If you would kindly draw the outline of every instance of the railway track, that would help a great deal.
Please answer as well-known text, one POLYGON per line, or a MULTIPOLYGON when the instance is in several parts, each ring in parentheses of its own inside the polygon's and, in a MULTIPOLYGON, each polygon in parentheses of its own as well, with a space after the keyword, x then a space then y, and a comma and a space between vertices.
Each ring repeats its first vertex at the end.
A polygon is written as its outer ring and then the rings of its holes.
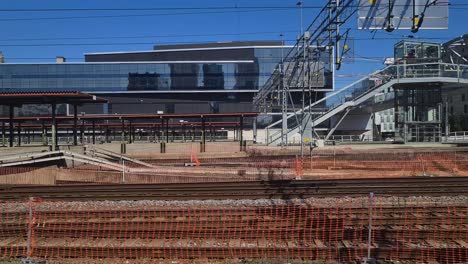
POLYGON ((279 198, 284 199, 318 197, 360 196, 369 194, 371 192, 378 195, 388 195, 411 196, 423 195, 438 196, 463 195, 468 194, 468 177, 420 177, 422 178, 354 179, 332 180, 304 180, 270 181, 228 182, 173 184, 89 184, 78 184, 58 186, 14 186, 6 185, 0 186, 0 200, 19 200, 31 197, 38 197, 46 199, 67 200, 197 200, 220 199, 265 199, 279 198))
MULTIPOLYGON (((306 203, 299 201, 274 205, 267 203, 237 203, 233 201, 226 204, 215 201, 209 205, 202 203, 171 202, 171 205, 156 201, 145 204, 138 202, 110 201, 106 208, 103 202, 39 202, 33 210, 33 257, 40 259, 97 259, 101 261, 113 258, 125 259, 121 262, 106 261, 110 263, 124 263, 127 259, 142 261, 146 259, 174 260, 189 259, 185 263, 219 263, 212 260, 249 259, 288 259, 333 260, 346 263, 355 261, 367 255, 367 240, 370 213, 368 206, 362 203, 366 198, 336 199, 335 203, 330 199, 317 198, 306 203)), ((400 202, 384 197, 376 201, 372 215, 372 240, 371 255, 380 260, 410 260, 414 262, 463 263, 468 260, 468 207, 464 199, 438 198, 405 198, 400 202)), ((4 254, 16 257, 24 255, 27 250, 27 243, 24 238, 25 228, 31 216, 29 210, 13 206, 1 209, 0 250, 4 254), (3 245, 1 241, 9 241, 10 245, 3 245)))

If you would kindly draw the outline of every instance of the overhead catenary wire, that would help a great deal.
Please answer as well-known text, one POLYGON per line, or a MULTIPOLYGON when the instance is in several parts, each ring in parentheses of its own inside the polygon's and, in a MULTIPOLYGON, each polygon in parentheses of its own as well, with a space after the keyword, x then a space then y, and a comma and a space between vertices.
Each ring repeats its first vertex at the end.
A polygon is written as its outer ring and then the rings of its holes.
MULTIPOLYGON (((196 6, 188 7, 179 7, 181 6, 173 7, 149 7, 127 8, 0 8, 0 12, 56 12, 97 11, 148 11, 187 10, 215 10, 246 9, 292 9, 296 10, 298 8, 295 6, 237 6, 222 6, 200 7, 194 7, 196 6)), ((468 3, 451 3, 447 1, 441 1, 436 5, 448 5, 451 7, 468 7, 468 3)), ((305 5, 301 7, 304 9, 321 9, 324 7, 319 5, 315 6, 305 6, 305 5)), ((349 7, 355 8, 360 7, 373 7, 372 3, 367 5, 350 5, 349 7)), ((399 6, 404 7, 408 5, 397 4, 393 6, 399 6)), ((420 6, 424 7, 426 4, 416 4, 416 6, 420 6)), ((386 6, 386 4, 382 4, 382 6, 386 6)))
MULTIPOLYGON (((52 47, 57 46, 105 46, 128 45, 140 45, 175 44, 182 44, 193 43, 193 41, 187 42, 161 42, 116 42, 94 43, 29 43, 25 44, 11 43, 6 43, 0 44, 0 48, 3 47, 39 47, 48 46, 52 47)), ((389 38, 358 38, 352 39, 355 41, 382 40, 401 40, 401 38, 389 38)), ((440 38, 429 37, 425 38, 418 38, 421 40, 425 39, 428 40, 432 39, 433 40, 448 40, 451 38, 440 38)), ((200 43, 213 43, 216 41, 205 41, 203 42, 197 42, 200 43)), ((294 41, 296 40, 290 39, 289 41, 294 41)))
MULTIPOLYGON (((209 14, 235 13, 254 12, 282 11, 289 10, 294 10, 298 8, 294 6, 236 6, 232 7, 226 6, 222 6, 218 7, 158 7, 136 8, 62 8, 52 9, 48 8, 44 9, 0 9, 0 12, 68 12, 113 11, 189 11, 211 10, 210 11, 200 12, 163 13, 149 14, 129 14, 107 15, 77 16, 48 17, 28 18, 0 18, 0 21, 28 21, 51 20, 78 19, 109 18, 139 17, 162 16, 188 15, 209 14)), ((468 8, 468 4, 459 3, 453 4, 446 2, 440 2, 440 4, 446 4, 452 8, 463 9, 468 8)), ((321 6, 302 6, 303 9, 321 9, 321 6)), ((350 8, 358 8, 358 5, 351 5, 350 8)), ((373 5, 363 5, 360 7, 369 7, 373 5)), ((404 5, 394 5, 397 6, 406 6, 404 5)), ((426 6, 424 5, 415 5, 418 6, 426 6)))

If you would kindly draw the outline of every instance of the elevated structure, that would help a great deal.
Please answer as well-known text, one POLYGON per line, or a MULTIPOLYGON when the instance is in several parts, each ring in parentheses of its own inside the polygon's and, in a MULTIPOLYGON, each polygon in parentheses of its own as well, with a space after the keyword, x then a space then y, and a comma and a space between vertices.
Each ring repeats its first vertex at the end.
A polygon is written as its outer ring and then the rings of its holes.
MULTIPOLYGON (((264 87, 254 98, 254 105, 261 111, 269 115, 282 116, 267 127, 267 144, 284 145, 296 142, 300 144, 303 154, 303 146, 315 139, 323 138, 328 139, 340 128, 352 126, 353 133, 362 133, 370 130, 372 139, 374 132, 380 133, 379 129, 374 129, 373 113, 379 108, 395 108, 395 121, 400 128, 403 140, 413 141, 406 136, 412 133, 407 126, 414 126, 416 132, 428 125, 433 130, 437 127, 436 135, 430 137, 440 140, 442 127, 449 127, 442 122, 443 115, 440 110, 436 116, 434 108, 440 108, 443 95, 441 90, 465 83, 464 68, 454 63, 443 64, 442 55, 444 51, 439 43, 415 42, 400 42, 395 47, 395 65, 369 75, 341 89, 324 96, 317 95, 321 91, 327 91, 326 81, 321 84, 320 79, 327 80, 322 71, 333 76, 335 70, 339 70, 343 57, 350 48, 348 44, 348 32, 339 29, 358 11, 358 29, 384 29, 390 32, 396 29, 409 29, 413 32, 423 29, 443 29, 448 27, 448 2, 422 0, 408 1, 393 0, 385 1, 368 1, 360 0, 356 9, 350 1, 329 1, 297 42, 296 46, 273 74, 264 87), (384 100, 377 105, 370 103, 377 97, 391 92, 395 91, 390 104, 384 100), (302 87, 302 99, 295 101, 290 84, 298 84, 302 87), (411 111, 412 118, 405 117, 402 121, 398 119, 400 115, 406 116, 411 111), (435 96, 429 102, 425 96, 431 93, 435 96), (417 89, 423 89, 419 96, 415 94, 417 89), (438 124, 421 124, 416 122, 430 122, 438 124), (277 111, 280 105, 281 114, 277 115, 277 111), (427 117, 427 111, 431 112, 432 117, 427 117), (408 96, 414 97, 409 101, 408 96)), ((423 135, 422 139, 416 137, 415 141, 426 140, 423 135)), ((333 89, 333 77, 329 86, 333 89)))
MULTIPOLYGON (((246 119, 255 117, 259 114, 254 112, 231 113, 163 114, 136 114, 114 115, 76 115, 72 116, 42 116, 0 117, 2 123, 1 132, 4 146, 8 135, 8 146, 13 147, 15 139, 19 147, 23 138, 29 144, 37 143, 34 138, 40 138, 43 145, 48 145, 47 135, 50 128, 53 148, 61 144, 68 145, 70 136, 69 129, 72 128, 73 145, 77 145, 79 140, 81 144, 89 143, 96 144, 98 136, 104 142, 118 141, 122 143, 133 143, 137 137, 144 137, 146 142, 174 142, 176 137, 185 142, 196 138, 201 140, 203 150, 207 139, 214 140, 216 134, 222 133, 223 138, 227 139, 228 129, 234 133, 234 140, 239 142, 241 149, 243 148, 246 119), (9 121, 9 130, 7 130, 5 124, 9 121), (59 141, 58 135, 66 140, 59 141), (219 121, 227 119, 231 121, 219 121), (79 127, 79 137, 77 132, 79 127)), ((256 140, 256 126, 253 130, 253 139, 256 140)))
MULTIPOLYGON (((77 145, 77 108, 79 105, 88 104, 106 103, 106 100, 89 94, 74 91, 76 92, 22 92, 0 93, 0 105, 7 106, 9 110, 9 119, 8 117, 9 125, 9 146, 13 148, 14 122, 15 121, 14 112, 15 107, 21 107, 24 105, 32 104, 41 105, 46 104, 51 106, 51 113, 50 117, 51 121, 52 145, 52 149, 55 150, 57 145, 57 137, 56 128, 57 124, 56 115, 56 108, 58 104, 69 104, 73 106, 74 110, 74 114, 73 118, 74 124, 73 128, 74 140, 74 144, 77 145)), ((5 139, 5 122, 2 122, 2 128, 3 132, 2 135, 5 139)), ((21 143, 21 136, 18 143, 20 145, 21 143)))

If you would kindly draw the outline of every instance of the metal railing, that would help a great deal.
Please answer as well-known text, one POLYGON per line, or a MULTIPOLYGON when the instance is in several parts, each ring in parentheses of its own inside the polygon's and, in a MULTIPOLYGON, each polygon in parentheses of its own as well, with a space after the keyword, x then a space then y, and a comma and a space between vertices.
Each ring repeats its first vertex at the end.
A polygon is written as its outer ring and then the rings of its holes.
MULTIPOLYGON (((43 138, 39 136, 29 138, 26 136, 21 136, 21 145, 27 146, 28 145, 52 145, 52 137, 43 138)), ((169 142, 183 142, 202 141, 202 135, 186 136, 175 136, 169 135, 169 142)), ((153 136, 135 136, 132 141, 135 142, 166 142, 166 136, 155 137, 153 136)), ((207 142, 214 141, 223 141, 234 140, 226 135, 212 135, 214 136, 207 135, 205 139, 207 142)), ((57 143, 60 145, 69 145, 73 144, 73 136, 59 136, 57 139, 57 143)), ((107 140, 111 142, 127 142, 130 140, 129 136, 121 137, 123 136, 109 136, 107 140)), ((77 136, 77 140, 79 144, 93 144, 93 136, 85 136, 83 137, 77 136)), ((94 140, 96 144, 106 141, 106 137, 101 135, 96 135, 94 140)), ((9 146, 9 139, 6 137, 2 143, 0 139, 0 146, 9 146)), ((13 145, 16 146, 18 145, 18 138, 16 135, 13 140, 13 145)))
POLYGON ((456 132, 450 132, 448 136, 447 138, 446 136, 446 141, 448 142, 452 142, 463 141, 468 142, 468 131, 458 131, 456 132))
MULTIPOLYGON (((304 108, 299 110, 294 113, 287 116, 287 120, 297 115, 308 111, 309 108, 313 108, 326 102, 327 111, 314 119, 314 121, 334 111, 339 107, 348 102, 350 106, 361 103, 367 100, 370 93, 379 89, 385 88, 383 86, 387 84, 391 86, 395 83, 406 82, 411 81, 411 79, 433 78, 456 78, 458 82, 464 81, 468 83, 468 65, 441 63, 422 63, 420 64, 404 64, 392 65, 366 76, 339 90, 334 92, 304 108)), ((288 125, 288 133, 296 130, 299 124, 295 124, 292 127, 288 125)), ((272 128, 280 124, 283 120, 279 120, 269 125, 267 128, 272 128)), ((272 136, 269 142, 274 142, 278 140, 277 132, 274 139, 272 136)), ((278 136, 281 137, 281 132, 278 136)))

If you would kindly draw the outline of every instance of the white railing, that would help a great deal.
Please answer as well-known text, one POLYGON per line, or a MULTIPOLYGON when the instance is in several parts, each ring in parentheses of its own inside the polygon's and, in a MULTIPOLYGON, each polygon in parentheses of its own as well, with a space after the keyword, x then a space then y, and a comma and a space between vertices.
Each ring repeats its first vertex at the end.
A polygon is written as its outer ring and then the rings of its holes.
MULTIPOLYGON (((390 85, 395 82, 406 81, 410 79, 433 78, 457 78, 459 83, 462 79, 468 82, 468 66, 456 64, 438 63, 422 63, 420 64, 404 64, 392 65, 371 74, 339 90, 334 92, 304 108, 299 110, 294 114, 289 114, 286 119, 288 120, 298 114, 301 114, 310 108, 325 103, 329 111, 321 115, 322 117, 347 102, 353 102, 362 103, 368 94, 388 83, 390 85)), ((266 128, 272 128, 280 124, 283 120, 277 120, 266 128)), ((271 137, 270 143, 279 139, 271 137)), ((294 130, 296 128, 288 129, 288 133, 294 130)))
POLYGON ((372 138, 370 136, 366 135, 331 135, 329 139, 330 141, 343 142, 368 142, 372 141, 372 138))
POLYGON ((450 132, 448 137, 446 139, 447 142, 451 142, 464 141, 468 142, 468 131, 459 131, 457 132, 450 132))

